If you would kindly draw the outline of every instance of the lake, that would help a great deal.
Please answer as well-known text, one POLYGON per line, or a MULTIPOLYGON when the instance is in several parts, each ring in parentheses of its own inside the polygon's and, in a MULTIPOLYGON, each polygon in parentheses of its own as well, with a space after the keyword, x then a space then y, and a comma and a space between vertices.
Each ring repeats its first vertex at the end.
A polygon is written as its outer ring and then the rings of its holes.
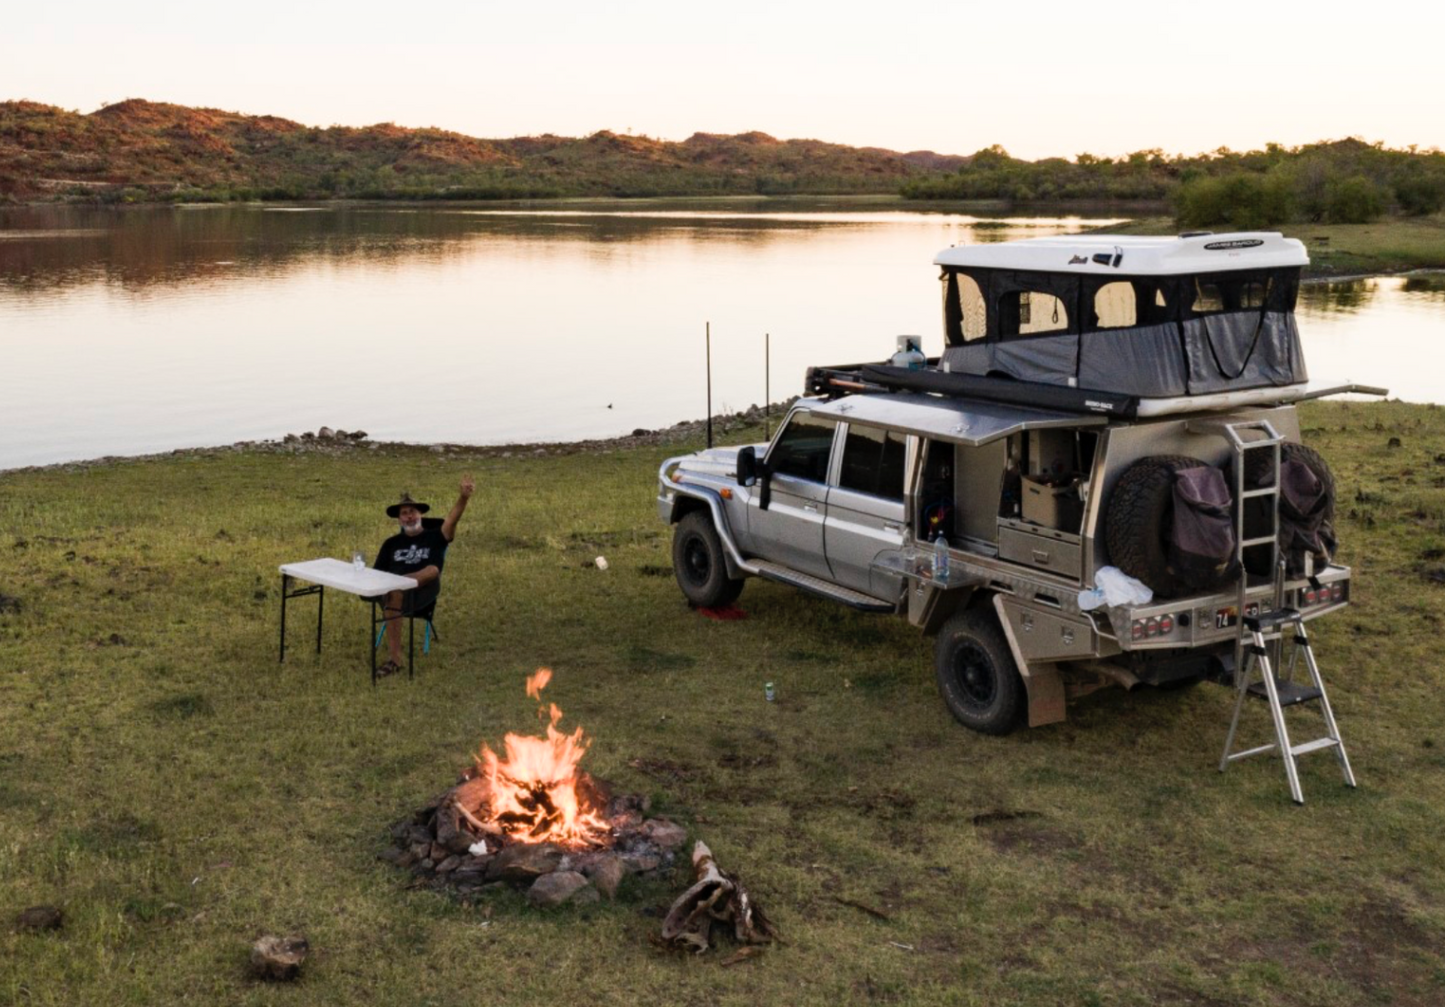
MULTIPOLYGON (((711 324, 714 409, 732 412, 764 401, 764 336, 770 334, 772 399, 798 393, 806 366, 885 359, 901 333, 921 333, 930 356, 941 350, 941 307, 933 254, 951 244, 1054 234, 1107 225, 1108 220, 1077 217, 976 217, 950 212, 868 210, 866 201, 820 199, 787 204, 757 201, 564 203, 523 208, 231 206, 113 209, 43 207, 0 209, 0 336, 8 357, 0 403, 0 468, 271 438, 319 428, 365 429, 373 439, 494 444, 607 437, 705 415, 705 325, 711 324)), ((1308 285, 1301 297, 1300 323, 1311 374, 1385 385, 1404 400, 1441 401, 1445 388, 1425 366, 1445 319, 1445 278, 1423 275, 1308 285)))

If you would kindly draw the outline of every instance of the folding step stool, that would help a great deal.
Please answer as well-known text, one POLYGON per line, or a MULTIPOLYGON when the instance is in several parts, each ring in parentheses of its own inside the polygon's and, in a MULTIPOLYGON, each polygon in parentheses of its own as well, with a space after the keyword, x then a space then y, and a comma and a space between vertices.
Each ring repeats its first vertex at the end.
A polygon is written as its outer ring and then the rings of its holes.
POLYGON ((1236 560, 1239 570, 1238 603, 1240 633, 1235 646, 1236 701, 1220 767, 1222 773, 1231 762, 1277 750, 1282 756, 1293 802, 1304 804, 1296 761, 1299 755, 1332 748, 1338 757, 1347 786, 1357 786, 1300 612, 1284 606, 1285 561, 1279 550, 1282 437, 1266 419, 1201 424, 1225 436, 1233 451, 1234 483, 1239 502, 1236 511, 1236 560), (1237 752, 1232 750, 1246 694, 1268 701, 1275 729, 1276 742, 1237 752), (1274 578, 1273 610, 1248 616, 1248 573, 1244 564, 1246 548, 1269 547, 1274 578), (1283 708, 1318 701, 1326 730, 1326 736, 1292 746, 1283 708), (1270 497, 1272 524, 1270 534, 1245 538, 1246 500, 1270 497), (1245 480, 1245 457, 1249 451, 1268 451, 1272 454, 1273 477, 1266 486, 1249 490, 1245 480), (1274 664, 1281 663, 1285 630, 1292 631, 1292 649, 1284 678, 1277 677, 1274 664), (1296 684, 1293 679, 1302 652, 1311 685, 1296 684), (1244 436, 1246 431, 1256 434, 1252 439, 1244 436), (1271 661, 1271 643, 1277 656, 1271 661), (1252 681, 1257 670, 1260 681, 1252 681))

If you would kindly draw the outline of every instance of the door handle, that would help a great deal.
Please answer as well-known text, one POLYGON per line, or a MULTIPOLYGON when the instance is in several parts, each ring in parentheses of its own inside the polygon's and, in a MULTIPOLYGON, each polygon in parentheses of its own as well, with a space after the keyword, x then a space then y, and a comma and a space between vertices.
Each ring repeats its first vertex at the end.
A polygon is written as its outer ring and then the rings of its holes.
POLYGON ((801 505, 803 510, 816 513, 818 510, 818 504, 813 502, 806 502, 801 505))
POLYGON ((892 523, 884 522, 882 526, 883 530, 892 533, 900 533, 902 529, 901 525, 892 523))

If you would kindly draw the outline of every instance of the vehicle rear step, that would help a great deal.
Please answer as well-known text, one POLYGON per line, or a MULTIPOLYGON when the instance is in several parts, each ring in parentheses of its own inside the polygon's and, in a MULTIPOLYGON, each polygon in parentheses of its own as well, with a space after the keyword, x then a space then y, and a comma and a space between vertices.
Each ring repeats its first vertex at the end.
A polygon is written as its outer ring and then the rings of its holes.
POLYGON ((815 595, 839 602, 860 611, 890 613, 896 611, 896 605, 789 568, 769 561, 755 560, 753 564, 757 569, 759 576, 794 587, 815 595))

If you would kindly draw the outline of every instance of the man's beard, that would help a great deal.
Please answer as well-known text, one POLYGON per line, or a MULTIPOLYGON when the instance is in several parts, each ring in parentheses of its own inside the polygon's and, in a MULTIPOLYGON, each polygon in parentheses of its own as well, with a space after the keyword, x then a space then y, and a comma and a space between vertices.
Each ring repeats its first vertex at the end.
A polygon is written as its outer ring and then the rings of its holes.
POLYGON ((421 529, 421 519, 418 517, 409 524, 404 521, 400 523, 401 530, 406 533, 412 533, 421 529))

